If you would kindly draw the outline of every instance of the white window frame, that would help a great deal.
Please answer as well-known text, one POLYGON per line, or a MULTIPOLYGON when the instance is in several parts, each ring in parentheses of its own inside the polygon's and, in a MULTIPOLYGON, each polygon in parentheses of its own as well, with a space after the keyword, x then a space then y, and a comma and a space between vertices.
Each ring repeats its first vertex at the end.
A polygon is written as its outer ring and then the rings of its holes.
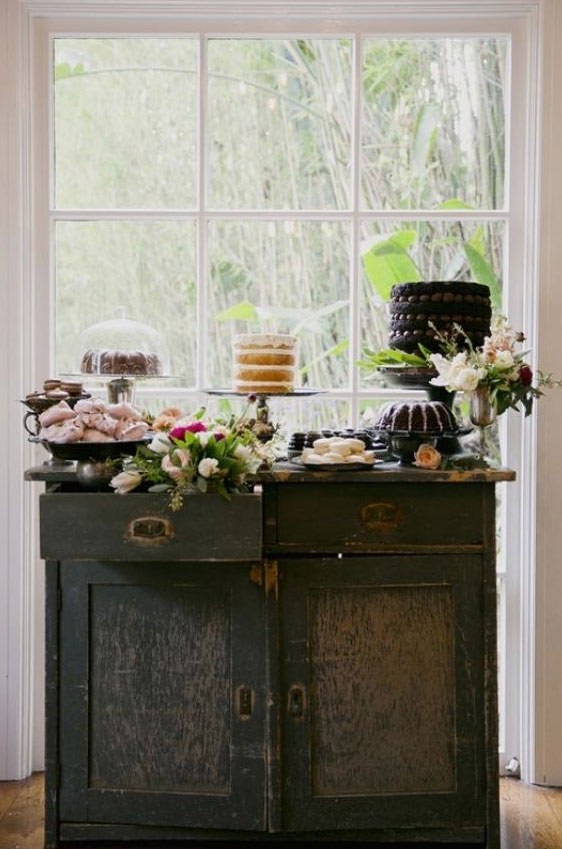
MULTIPOLYGON (((512 133, 513 143, 507 146, 509 209, 480 212, 419 210, 374 212, 359 209, 359 169, 353 178, 354 217, 379 219, 504 220, 509 247, 504 274, 509 283, 504 300, 512 324, 526 329, 532 344, 537 328, 538 161, 537 148, 539 78, 538 57, 538 14, 541 3, 519 0, 478 3, 465 0, 411 0, 342 2, 329 8, 317 0, 284 3, 182 0, 130 0, 116 3, 101 0, 23 0, 18 25, 21 41, 20 77, 31 106, 28 120, 22 121, 23 161, 29 164, 32 181, 23 180, 24 203, 21 216, 24 245, 29 242, 30 267, 21 269, 22 292, 30 291, 31 307, 28 314, 19 306, 21 324, 29 340, 33 339, 32 354, 22 352, 27 386, 39 385, 53 368, 53 271, 44 260, 51 254, 53 220, 58 216, 68 219, 68 211, 52 212, 49 193, 51 116, 43 106, 50 101, 51 69, 50 40, 53 35, 115 34, 226 35, 336 35, 429 36, 506 35, 512 40, 512 92, 507 111, 510 126, 525 129, 512 133)), ((505 688, 518 703, 506 728, 506 747, 500 759, 500 766, 515 753, 521 758, 525 778, 534 779, 533 659, 534 655, 534 595, 523 597, 520 587, 534 588, 535 485, 536 473, 534 423, 522 428, 520 419, 510 413, 510 437, 504 453, 504 463, 520 469, 518 482, 510 487, 506 518, 508 525, 522 531, 507 535, 505 557, 507 569, 509 663, 505 688)), ((12 711, 19 715, 21 762, 17 774, 26 774, 32 762, 30 747, 21 746, 31 712, 33 669, 30 629, 24 623, 32 617, 31 569, 38 555, 36 550, 26 557, 26 582, 21 588, 22 653, 19 660, 23 685, 12 711)), ((354 368, 352 391, 334 391, 327 396, 350 399, 355 416, 361 399, 395 395, 394 391, 359 389, 354 368)), ((352 306, 358 303, 360 274, 359 247, 356 236, 351 287, 352 306)), ((355 310, 350 347, 350 363, 359 357, 359 310, 355 310)), ((160 210, 134 213, 100 213, 100 218, 165 217, 160 210)), ((310 213, 267 213, 259 213, 263 219, 310 218, 310 213)), ((199 386, 206 384, 204 338, 200 339, 199 386)), ((35 495, 26 489, 20 524, 29 517, 35 495)), ((0 725, 0 774, 2 778, 2 745, 6 751, 11 741, 0 725)), ((200 290, 198 325, 205 328, 204 290, 200 290)), ((318 212, 322 219, 350 217, 348 213, 318 212)), ((92 217, 89 212, 74 210, 69 217, 92 217)), ((205 245, 198 259, 205 271, 205 245)), ((355 73, 359 71, 359 58, 356 54, 355 73)), ((200 287, 207 276, 200 273, 200 287)), ((204 109, 204 85, 200 105, 204 109)))

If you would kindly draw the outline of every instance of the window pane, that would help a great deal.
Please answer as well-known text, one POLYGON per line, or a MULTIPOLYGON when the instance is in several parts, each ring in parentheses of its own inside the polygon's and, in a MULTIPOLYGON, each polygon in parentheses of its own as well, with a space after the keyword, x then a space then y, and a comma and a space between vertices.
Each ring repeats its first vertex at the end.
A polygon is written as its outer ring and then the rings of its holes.
POLYGON ((75 208, 135 208, 194 207, 196 203, 197 95, 197 68, 198 42, 193 39, 165 38, 60 38, 55 40, 55 108, 56 206, 75 208))
POLYGON ((504 38, 440 38, 407 40, 389 39, 365 39, 363 43, 362 185, 364 203, 369 208, 430 208, 455 202, 479 208, 502 208, 504 203, 506 69, 508 40, 504 38))
POLYGON ((349 207, 351 92, 351 42, 347 39, 304 39, 268 40, 213 39, 209 42, 208 61, 209 196, 211 206, 217 208, 284 208, 303 209, 345 208, 349 207))
MULTIPOLYGON (((494 312, 501 310, 504 248, 504 222, 460 222, 426 221, 392 222, 394 221, 362 222, 361 257, 362 262, 361 335, 362 345, 374 350, 388 347, 388 320, 385 305, 390 298, 392 284, 420 280, 461 280, 485 283, 490 287, 494 312)), ((367 377, 366 384, 372 383, 373 377, 367 377)))
POLYGON ((286 222, 227 221, 210 224, 210 263, 211 281, 209 295, 209 370, 211 385, 227 387, 232 384, 232 338, 235 333, 252 332, 291 332, 299 336, 301 383, 312 387, 341 388, 348 384, 349 297, 349 224, 341 222, 286 222))
POLYGON ((79 372, 82 356, 81 335, 86 328, 99 321, 115 318, 118 307, 123 306, 127 317, 150 325, 163 334, 169 349, 172 374, 183 375, 187 384, 194 384, 196 348, 196 224, 191 221, 178 222, 147 221, 131 222, 100 221, 96 222, 58 222, 56 226, 56 363, 57 373, 79 372))

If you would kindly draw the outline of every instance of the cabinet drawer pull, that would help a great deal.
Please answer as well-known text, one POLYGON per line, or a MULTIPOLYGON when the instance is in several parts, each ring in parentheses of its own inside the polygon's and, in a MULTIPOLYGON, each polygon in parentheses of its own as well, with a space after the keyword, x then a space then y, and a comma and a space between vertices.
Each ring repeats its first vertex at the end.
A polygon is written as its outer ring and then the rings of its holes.
POLYGON ((237 712, 240 719, 248 719, 252 716, 254 701, 254 693, 252 688, 242 685, 237 690, 237 696, 236 700, 237 706, 237 712))
POLYGON ((125 537, 130 541, 142 545, 148 546, 161 544, 169 541, 174 535, 172 526, 169 520, 158 517, 147 517, 138 518, 129 523, 125 537))
POLYGON ((364 527, 369 531, 377 533, 388 533, 397 529, 402 523, 404 519, 404 512, 402 508, 393 503, 379 502, 371 502, 360 509, 360 520, 364 527))
POLYGON ((303 685, 296 684, 291 687, 288 696, 288 714, 294 718, 299 719, 303 717, 305 709, 305 704, 306 700, 305 695, 305 689, 303 685))

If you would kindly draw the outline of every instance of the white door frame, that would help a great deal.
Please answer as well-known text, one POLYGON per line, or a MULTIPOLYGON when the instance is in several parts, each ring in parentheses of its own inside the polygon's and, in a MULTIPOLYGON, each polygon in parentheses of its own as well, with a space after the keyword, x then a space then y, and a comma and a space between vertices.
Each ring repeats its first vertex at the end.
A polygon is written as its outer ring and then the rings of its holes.
MULTIPOLYGON (((30 126, 29 48, 34 21, 42 17, 84 17, 90 27, 97 16, 170 18, 213 14, 217 17, 273 14, 280 28, 287 8, 296 15, 307 9, 362 18, 405 15, 422 18, 438 15, 519 20, 527 36, 533 85, 529 88, 526 161, 531 174, 537 174, 538 152, 549 169, 541 209, 537 179, 526 197, 526 220, 518 223, 531 235, 523 273, 527 280, 537 281, 538 256, 545 283, 537 288, 539 311, 534 286, 527 287, 528 297, 516 319, 539 344, 540 361, 553 371, 562 372, 554 305, 562 307, 562 289, 547 272, 562 267, 562 242, 556 229, 562 175, 556 142, 562 135, 562 110, 555 110, 557 92, 556 79, 562 81, 562 52, 557 48, 562 30, 561 12, 555 0, 395 0, 391 3, 380 0, 343 0, 328 7, 321 1, 273 3, 265 0, 241 3, 229 0, 4 0, 1 24, 3 49, 0 58, 3 151, 2 164, 5 174, 0 239, 3 276, 0 350, 8 371, 0 395, 9 414, 8 430, 0 450, 0 465, 8 486, 0 497, 0 778, 20 778, 32 769, 31 724, 33 692, 34 569, 37 555, 29 535, 37 495, 22 479, 23 468, 31 463, 31 453, 22 437, 17 399, 32 387, 42 365, 36 363, 36 332, 44 302, 34 287, 31 255, 33 211, 29 196, 30 126), (542 90, 540 70, 544 51, 547 72, 542 90), (545 117, 541 139, 540 106, 542 101, 545 117), (539 211, 542 226, 539 252, 539 211)), ((557 736, 558 717, 562 711, 562 667, 560 651, 562 628, 555 601, 562 596, 562 573, 551 553, 562 550, 562 522, 547 512, 545 504, 562 506, 562 491, 552 459, 562 457, 562 444, 557 435, 557 416, 562 410, 562 396, 543 401, 537 429, 541 440, 537 460, 534 450, 535 424, 527 423, 510 460, 521 470, 523 523, 514 550, 524 567, 520 576, 521 660, 514 680, 519 687, 523 720, 520 750, 527 780, 562 784, 562 736, 557 736), (535 586, 539 603, 541 629, 535 629, 535 586), (535 482, 537 478, 539 511, 535 525, 535 482)))

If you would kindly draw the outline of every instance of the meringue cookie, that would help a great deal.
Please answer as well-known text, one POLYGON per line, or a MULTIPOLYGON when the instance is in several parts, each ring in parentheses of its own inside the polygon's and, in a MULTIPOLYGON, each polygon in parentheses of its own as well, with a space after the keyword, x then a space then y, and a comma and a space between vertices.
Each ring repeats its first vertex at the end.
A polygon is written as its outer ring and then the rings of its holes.
POLYGON ((65 401, 61 401, 61 402, 49 408, 39 416, 39 421, 42 427, 48 427, 53 424, 69 419, 73 419, 75 417, 75 413, 65 401))
POLYGON ((141 417, 140 411, 139 411, 131 405, 124 401, 116 404, 109 404, 106 409, 108 414, 115 419, 134 419, 138 421, 141 417))
POLYGON ((135 440, 140 439, 145 435, 148 429, 148 425, 144 422, 139 422, 129 427, 123 432, 122 437, 123 441, 131 441, 135 440))

